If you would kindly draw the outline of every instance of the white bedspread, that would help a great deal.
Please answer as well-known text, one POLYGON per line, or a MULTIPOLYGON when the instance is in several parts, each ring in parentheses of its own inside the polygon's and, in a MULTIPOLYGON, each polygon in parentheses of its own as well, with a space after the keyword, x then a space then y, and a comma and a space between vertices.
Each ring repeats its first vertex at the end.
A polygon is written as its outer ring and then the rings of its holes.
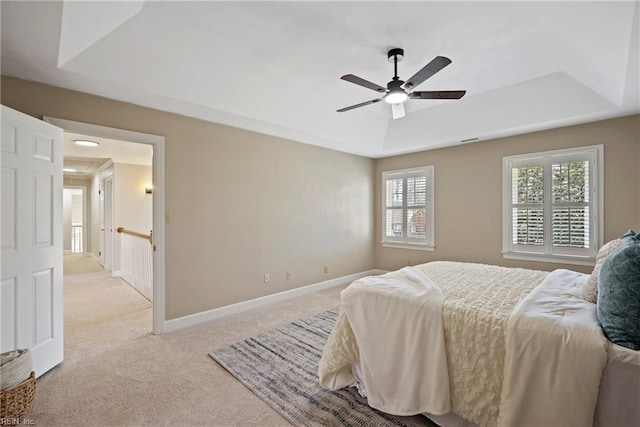
POLYGON ((415 266, 428 276, 441 290, 445 298, 443 309, 443 319, 450 385, 451 410, 466 419, 484 427, 495 427, 497 423, 503 380, 506 331, 509 318, 515 306, 543 281, 548 272, 481 264, 437 261, 415 266))
POLYGON ((580 278, 584 275, 568 270, 555 270, 523 300, 515 308, 507 328, 507 345, 504 380, 498 425, 503 426, 592 426, 602 371, 607 361, 607 342, 597 321, 595 304, 587 302, 581 296, 580 278))
POLYGON ((321 384, 333 390, 358 383, 352 372, 354 362, 361 361, 359 374, 371 406, 388 413, 407 415, 423 412, 438 415, 451 411, 481 426, 592 426, 601 377, 607 361, 608 344, 597 321, 595 304, 582 300, 581 288, 585 275, 567 270, 557 270, 551 273, 493 266, 448 262, 433 262, 379 276, 360 279, 343 291, 341 312, 324 351, 319 370, 321 384))
POLYGON ((449 382, 442 319, 443 296, 439 288, 419 269, 409 267, 379 276, 372 276, 355 281, 341 293, 342 309, 348 319, 340 328, 334 328, 322 358, 319 371, 320 383, 333 389, 352 383, 355 379, 345 372, 345 363, 359 351, 359 356, 362 378, 366 390, 369 405, 384 412, 397 415, 412 415, 425 412, 441 415, 450 411, 449 382), (344 355, 344 348, 351 346, 350 331, 343 328, 350 326, 357 344, 344 355), (342 343, 342 351, 331 352, 337 342, 342 343))

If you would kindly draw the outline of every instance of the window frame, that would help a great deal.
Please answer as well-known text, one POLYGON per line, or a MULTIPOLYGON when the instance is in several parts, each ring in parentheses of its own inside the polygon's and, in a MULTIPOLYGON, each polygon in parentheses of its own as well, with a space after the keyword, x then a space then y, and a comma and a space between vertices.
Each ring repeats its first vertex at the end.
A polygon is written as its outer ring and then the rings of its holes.
POLYGON ((602 144, 503 157, 503 237, 502 254, 505 259, 511 259, 593 266, 598 250, 603 243, 604 227, 604 146, 602 144), (572 161, 589 160, 588 174, 589 186, 589 248, 579 249, 563 247, 554 247, 552 241, 552 212, 554 205, 552 190, 552 176, 551 165, 564 157, 572 161), (543 201, 542 205, 543 213, 544 244, 540 246, 513 244, 513 210, 514 204, 512 200, 512 171, 513 167, 536 166, 543 166, 543 201))
POLYGON ((435 228, 434 213, 435 188, 434 181, 434 165, 384 171, 381 174, 381 224, 381 243, 383 247, 419 250, 428 251, 434 251, 435 247, 435 243, 434 232, 435 228), (407 190, 407 178, 413 176, 426 176, 427 193, 425 196, 425 211, 427 215, 427 223, 425 229, 425 238, 411 238, 405 236, 407 227, 407 211, 416 207, 407 205, 406 188, 407 190), (386 236, 387 222, 387 207, 386 202, 387 198, 386 187, 386 183, 389 179, 402 177, 403 183, 403 194, 402 207, 398 208, 402 210, 403 226, 403 236, 399 237, 394 237, 386 236))

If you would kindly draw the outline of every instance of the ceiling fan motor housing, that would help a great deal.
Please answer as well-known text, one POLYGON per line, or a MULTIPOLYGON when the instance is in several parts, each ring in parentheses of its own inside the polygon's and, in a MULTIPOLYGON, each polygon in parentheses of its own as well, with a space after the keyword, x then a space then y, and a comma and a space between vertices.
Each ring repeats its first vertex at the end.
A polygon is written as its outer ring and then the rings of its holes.
POLYGON ((401 62, 404 57, 404 50, 400 48, 395 48, 388 51, 388 62, 395 62, 393 61, 401 62))
POLYGON ((396 92, 400 91, 404 92, 404 90, 401 86, 405 83, 403 82, 405 81, 399 80, 399 78, 395 78, 387 84, 387 88, 389 92, 396 92))

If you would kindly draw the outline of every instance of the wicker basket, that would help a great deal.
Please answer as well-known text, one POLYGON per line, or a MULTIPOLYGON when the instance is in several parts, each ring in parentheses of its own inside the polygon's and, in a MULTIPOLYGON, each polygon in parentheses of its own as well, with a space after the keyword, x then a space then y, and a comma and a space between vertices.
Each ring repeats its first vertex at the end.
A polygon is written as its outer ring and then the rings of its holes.
POLYGON ((25 418, 28 414, 32 407, 36 390, 36 385, 35 372, 32 372, 29 378, 21 383, 13 387, 0 392, 0 418, 21 419, 25 418))

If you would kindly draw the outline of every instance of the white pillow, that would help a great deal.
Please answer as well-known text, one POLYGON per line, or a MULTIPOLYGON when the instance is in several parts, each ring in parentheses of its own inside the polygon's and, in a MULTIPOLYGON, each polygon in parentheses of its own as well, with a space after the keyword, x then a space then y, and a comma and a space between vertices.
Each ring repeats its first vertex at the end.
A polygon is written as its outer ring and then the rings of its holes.
POLYGON ((603 245, 599 250, 597 254, 596 261, 592 274, 582 288, 582 295, 585 300, 593 303, 597 303, 598 279, 598 273, 607 256, 624 243, 623 239, 615 239, 603 245))

